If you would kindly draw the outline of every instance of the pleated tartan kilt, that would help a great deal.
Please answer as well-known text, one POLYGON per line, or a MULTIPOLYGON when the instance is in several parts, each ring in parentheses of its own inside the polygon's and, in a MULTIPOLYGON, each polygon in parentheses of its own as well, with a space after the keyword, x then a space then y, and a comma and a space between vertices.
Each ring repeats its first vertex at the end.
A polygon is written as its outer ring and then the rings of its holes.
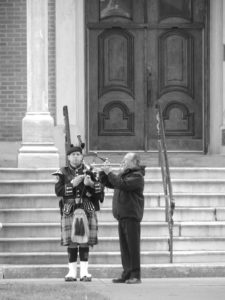
MULTIPOLYGON (((66 246, 71 245, 78 246, 78 244, 72 242, 71 239, 71 235, 73 219, 73 213, 67 216, 63 214, 61 218, 61 245, 66 246)), ((98 224, 97 215, 95 211, 85 211, 85 212, 87 216, 89 227, 89 238, 87 243, 86 244, 82 244, 79 246, 92 246, 97 244, 98 242, 98 235, 97 237, 98 229, 98 224)))

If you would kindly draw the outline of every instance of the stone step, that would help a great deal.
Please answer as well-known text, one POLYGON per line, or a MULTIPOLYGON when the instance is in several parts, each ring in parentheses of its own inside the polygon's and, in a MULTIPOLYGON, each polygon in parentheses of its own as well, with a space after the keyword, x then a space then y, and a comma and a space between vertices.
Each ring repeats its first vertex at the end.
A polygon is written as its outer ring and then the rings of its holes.
MULTIPOLYGON (((34 252, 32 251, 39 252, 61 252, 63 248, 60 244, 60 237, 44 237, 46 238, 40 237, 36 238, 32 237, 33 238, 0 238, 0 252, 34 252)), ((141 244, 142 251, 168 251, 168 238, 165 237, 161 238, 144 238, 143 236, 141 244)), ((95 252, 103 252, 107 251, 112 252, 119 251, 119 242, 118 237, 110 238, 99 237, 99 244, 94 247, 92 251, 95 252)))
MULTIPOLYGON (((58 208, 58 203, 60 198, 58 198, 53 194, 0 194, 0 208, 58 208)), ((176 203, 176 207, 225 207, 225 200, 224 193, 190 193, 174 193, 173 195, 176 203)), ((145 193, 145 207, 165 207, 165 199, 163 193, 145 193)), ((112 193, 106 192, 104 201, 101 205, 101 208, 112 208, 112 193)))
POLYGON ((179 236, 186 237, 221 237, 225 236, 225 222, 221 222, 215 221, 217 222, 181 222, 179 228, 179 236))
POLYGON ((51 179, 51 180, 44 179, 46 180, 25 180, 20 179, 22 180, 0 180, 0 194, 36 194, 37 192, 40 194, 54 194, 54 186, 55 180, 51 179))
MULTIPOLYGON (((176 207, 225 207, 225 200, 224 193, 191 193, 185 192, 187 193, 173 193, 173 197, 176 204, 176 207)), ((144 194, 145 198, 145 208, 156 207, 165 207, 165 199, 164 194, 160 193, 153 193, 149 192, 144 194)), ((104 201, 101 205, 102 208, 111 208, 112 206, 112 193, 107 193, 106 192, 104 201)))
MULTIPOLYGON (((56 255, 51 255, 51 251, 47 257, 45 252, 40 255, 40 252, 32 254, 26 255, 20 255, 18 252, 13 255, 9 255, 0 256, 0 264, 4 263, 11 264, 9 263, 18 264, 47 264, 66 263, 68 259, 66 253, 56 253, 56 255)), ((102 252, 100 253, 94 252, 90 254, 89 263, 92 264, 120 264, 121 260, 119 251, 115 252, 102 252)), ((142 253, 142 264, 148 263, 146 264, 155 263, 169 263, 168 252, 164 254, 164 253, 157 255, 151 255, 147 252, 148 253, 142 253)))
MULTIPOLYGON (((68 259, 66 251, 61 252, 33 252, 17 253, 19 252, 11 253, 0 253, 0 263, 6 265, 4 264, 31 265, 35 264, 37 265, 62 264, 66 264, 68 259)), ((210 261, 211 264, 218 262, 225 263, 225 251, 173 251, 173 262, 182 264, 187 263, 206 263, 210 261)), ((120 252, 119 251, 115 252, 90 252, 89 265, 107 264, 111 268, 112 266, 119 265, 121 262, 120 252)), ((170 253, 167 251, 160 251, 159 253, 154 251, 141 251, 141 262, 143 265, 143 267, 149 264, 170 264, 170 253)))
MULTIPOLYGON (((62 250, 60 243, 60 238, 56 237, 43 237, 41 238, 0 238, 0 252, 43 252, 61 252, 62 250)), ((225 251, 225 237, 174 237, 173 243, 174 251, 194 251, 198 250, 211 251, 225 251)), ((158 252, 163 251, 169 251, 169 245, 167 237, 142 237, 141 242, 141 251, 154 251, 158 252)), ((100 251, 107 251, 112 252, 119 251, 119 242, 117 237, 113 238, 109 238, 99 237, 99 244, 93 248, 93 252, 100 251)))
POLYGON ((0 208, 8 209, 25 208, 58 208, 58 203, 60 198, 57 198, 55 194, 0 194, 0 208))
MULTIPOLYGON (((173 217, 174 221, 225 221, 225 209, 224 207, 220 208, 203 207, 197 208, 199 207, 186 208, 188 207, 177 207, 174 212, 174 213, 173 217)), ((160 208, 154 207, 156 208, 145 208, 143 219, 143 221, 149 222, 152 221, 152 222, 157 221, 162 221, 162 222, 166 220, 165 215, 165 208, 160 208)), ((105 209, 103 208, 100 213, 99 216, 99 221, 105 222, 106 221, 112 221, 113 219, 111 209, 105 209)))
POLYGON ((55 171, 56 171, 56 169, 50 168, 0 168, 0 180, 25 180, 23 179, 36 180, 53 179, 52 173, 55 171))
MULTIPOLYGON (((60 237, 60 223, 4 223, 1 231, 0 232, 0 237, 10 238, 21 237, 60 237)), ((168 236, 168 226, 166 222, 142 222, 142 226, 141 231, 143 236, 147 237, 160 236, 168 236)), ((99 237, 114 237, 118 236, 118 226, 117 222, 99 222, 99 228, 98 233, 99 237)), ((179 236, 180 228, 180 224, 174 224, 174 236, 179 236)), ((221 228, 220 232, 223 230, 221 228)), ((225 228, 225 222, 224 225, 225 228)))
MULTIPOLYGON (((1 231, 0 232, 0 238, 33 237, 59 237, 60 233, 60 223, 4 223, 1 231)), ((173 233, 174 237, 218 237, 225 236, 225 222, 215 221, 217 222, 175 222, 173 228, 173 233)), ((168 237, 168 224, 165 222, 142 222, 141 226, 141 230, 142 236, 147 237, 168 237)), ((99 229, 98 233, 99 237, 116 237, 118 234, 118 227, 117 222, 99 222, 99 229)))
MULTIPOLYGON (((218 262, 220 263, 175 263, 171 264, 167 263, 163 264, 142 264, 141 266, 142 278, 171 278, 194 277, 225 277, 225 263, 218 262)), ((2 267, 2 275, 5 279, 38 278, 63 278, 68 272, 68 267, 67 262, 63 264, 46 264, 42 265, 32 264, 28 265, 8 264, 4 264, 2 267)), ((118 277, 118 274, 121 274, 122 269, 120 264, 106 265, 108 264, 89 264, 89 272, 92 274, 93 278, 113 278, 118 277)))
MULTIPOLYGON (((208 193, 225 193, 225 180, 223 179, 175 179, 171 180, 173 192, 176 193, 208 193)), ((152 179, 146 179, 145 182, 145 190, 144 188, 145 193, 163 193, 163 187, 162 183, 160 179, 156 180, 152 179)))
MULTIPOLYGON (((208 179, 210 178, 215 179, 225 179, 225 168, 223 167, 170 167, 170 172, 171 178, 188 179, 192 179, 194 178, 199 179, 203 178, 208 179)), ((0 180, 14 180, 25 179, 36 180, 53 179, 52 174, 57 169, 53 168, 0 168, 0 180)), ((161 167, 146 167, 145 172, 145 178, 156 179, 161 179, 161 167)), ((99 171, 102 164, 93 165, 96 170, 99 171)), ((118 172, 118 168, 116 164, 113 168, 114 172, 118 172)))
MULTIPOLYGON (((18 223, 31 222, 38 223, 40 222, 51 223, 60 222, 59 208, 37 208, 32 209, 30 208, 26 209, 22 209, 0 209, 0 219, 2 223, 7 223, 20 222, 18 223)), ((225 208, 198 208, 194 207, 190 208, 181 208, 179 207, 175 209, 174 216, 174 221, 225 221, 225 208)), ((155 208, 146 208, 144 214, 143 221, 160 221, 165 222, 165 208, 155 208)), ((107 222, 115 220, 112 215, 111 209, 103 208, 98 215, 99 222, 107 222)))
MULTIPOLYGON (((40 264, 67 264, 68 256, 65 250, 62 252, 39 252, 17 253, 19 252, 11 253, 0 253, 0 263, 4 262, 4 264, 40 264)), ((121 260, 119 251, 115 252, 90 252, 90 256, 89 261, 90 264, 98 264, 103 262, 106 264, 120 264, 121 260)), ((141 259, 143 264, 146 263, 150 264, 153 263, 169 263, 169 251, 161 251, 163 252, 158 254, 150 251, 148 252, 141 252, 141 259)))
MULTIPOLYGON (((40 194, 54 194, 54 186, 55 180, 49 180, 0 180, 0 194, 37 194, 37 190, 40 194)), ((198 193, 202 192, 207 193, 225 193, 225 179, 173 179, 172 182, 173 193, 198 193)), ((145 179, 145 193, 163 193, 163 187, 161 179, 145 179)))
MULTIPOLYGON (((186 192, 188 193, 173 193, 174 200, 176 204, 176 208, 179 207, 210 207, 214 208, 219 207, 225 207, 225 200, 224 193, 190 193, 186 192)), ((151 193, 149 196, 149 202, 151 202, 151 206, 157 206, 161 207, 165 206, 165 199, 163 194, 157 194, 151 193)), ((147 199, 147 203, 148 205, 148 201, 147 199)))
MULTIPOLYGON (((170 167, 170 175, 171 179, 194 179, 192 178, 201 179, 225 179, 225 168, 217 168, 197 167, 170 167)), ((162 168, 156 167, 149 168, 149 167, 145 169, 145 178, 154 179, 162 179, 161 169, 162 168)))
MULTIPOLYGON (((0 253, 0 263, 8 264, 27 265, 38 264, 36 265, 61 264, 66 264, 68 257, 66 250, 62 252, 33 252, 17 253, 19 252, 11 253, 0 253)), ((220 262, 225 264, 225 251, 174 251, 173 256, 173 263, 205 263, 210 260, 211 263, 220 262)), ((110 265, 120 264, 121 260, 119 251, 115 252, 90 252, 89 264, 97 265, 103 263, 101 262, 107 263, 110 265)), ((150 264, 170 264, 170 253, 167 251, 161 251, 158 253, 154 251, 141 251, 141 262, 144 266, 150 264)))

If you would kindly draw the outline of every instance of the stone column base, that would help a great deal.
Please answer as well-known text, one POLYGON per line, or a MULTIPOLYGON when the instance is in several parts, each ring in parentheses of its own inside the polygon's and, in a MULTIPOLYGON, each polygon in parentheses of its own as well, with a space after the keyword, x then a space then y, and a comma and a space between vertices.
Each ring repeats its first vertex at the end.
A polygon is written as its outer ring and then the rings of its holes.
POLYGON ((23 120, 23 135, 22 146, 19 150, 18 159, 18 168, 38 168, 59 167, 59 155, 58 150, 55 146, 54 139, 54 123, 52 118, 49 113, 27 113, 23 120))
POLYGON ((22 144, 22 146, 19 151, 18 160, 18 167, 21 168, 52 168, 50 167, 58 168, 59 166, 59 156, 57 148, 52 144, 45 145, 43 144, 38 145, 36 144, 22 144))

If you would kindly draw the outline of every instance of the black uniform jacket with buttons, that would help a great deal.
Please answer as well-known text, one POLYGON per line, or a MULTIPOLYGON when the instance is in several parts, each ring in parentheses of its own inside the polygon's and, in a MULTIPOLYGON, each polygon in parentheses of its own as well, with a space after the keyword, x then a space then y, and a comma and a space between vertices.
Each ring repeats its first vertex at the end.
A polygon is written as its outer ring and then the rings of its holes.
POLYGON ((73 168, 70 164, 69 166, 60 168, 60 169, 52 174, 53 175, 57 176, 57 181, 55 185, 55 192, 58 197, 62 196, 63 204, 71 199, 80 198, 88 198, 92 202, 94 206, 96 211, 100 210, 99 202, 103 202, 104 198, 104 192, 103 187, 99 181, 95 179, 93 188, 88 186, 84 186, 83 180, 78 186, 74 187, 71 182, 76 176, 85 174, 86 169, 84 164, 82 164, 76 168, 73 168))

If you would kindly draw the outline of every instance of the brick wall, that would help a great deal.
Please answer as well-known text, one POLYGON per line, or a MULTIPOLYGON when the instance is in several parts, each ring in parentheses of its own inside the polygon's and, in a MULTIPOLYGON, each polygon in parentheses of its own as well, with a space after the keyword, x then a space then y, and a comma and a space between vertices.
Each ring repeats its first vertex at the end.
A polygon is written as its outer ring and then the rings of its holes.
POLYGON ((21 139, 21 121, 24 116, 26 109, 26 0, 1 0, 0 3, 0 140, 7 140, 12 141, 21 139))
MULTIPOLYGON (((22 120, 26 113, 27 99, 27 82, 26 33, 26 0, 1 0, 0 3, 0 141, 20 141, 22 134, 22 120)), ((55 117, 55 0, 49 0, 49 110, 52 116, 55 117)))
POLYGON ((49 92, 48 98, 49 104, 49 110, 51 114, 55 121, 56 113, 56 64, 55 57, 56 59, 55 50, 55 0, 48 0, 49 2, 48 9, 49 13, 48 24, 49 29, 48 34, 48 40, 49 54, 48 58, 49 78, 48 86, 49 92))

